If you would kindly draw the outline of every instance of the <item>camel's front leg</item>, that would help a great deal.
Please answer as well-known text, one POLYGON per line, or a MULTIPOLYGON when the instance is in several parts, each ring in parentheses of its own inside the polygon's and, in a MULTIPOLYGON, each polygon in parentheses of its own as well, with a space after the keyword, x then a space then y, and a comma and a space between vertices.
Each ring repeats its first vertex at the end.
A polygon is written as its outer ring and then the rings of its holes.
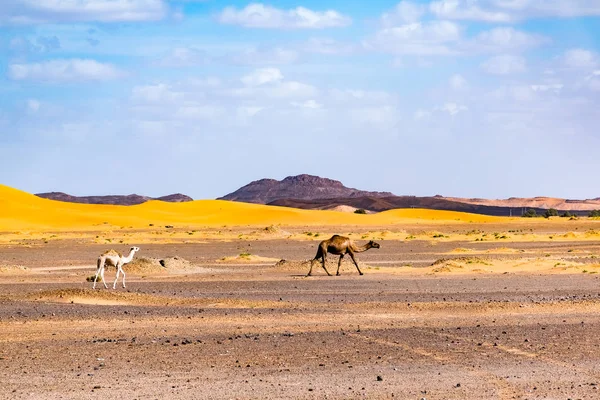
POLYGON ((116 289, 116 285, 119 278, 119 275, 121 271, 121 267, 118 263, 117 268, 116 277, 114 282, 113 285, 113 289, 116 289))
POLYGON ((355 265, 360 275, 363 275, 362 271, 361 271, 355 258, 353 253, 351 252, 349 253, 351 258, 355 265))
POLYGON ((339 273, 341 265, 344 255, 345 254, 341 254, 338 262, 338 266, 336 274, 336 276, 340 276, 340 271, 339 273))
POLYGON ((122 282, 123 288, 126 288, 125 283, 125 273, 123 269, 121 267, 121 273, 123 274, 123 278, 122 282))

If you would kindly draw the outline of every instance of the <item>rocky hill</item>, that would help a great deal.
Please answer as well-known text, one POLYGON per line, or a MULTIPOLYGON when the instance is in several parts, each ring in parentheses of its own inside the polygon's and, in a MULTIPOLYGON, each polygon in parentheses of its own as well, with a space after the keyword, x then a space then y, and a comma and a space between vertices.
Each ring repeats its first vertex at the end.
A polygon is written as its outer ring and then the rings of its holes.
POLYGON ((100 204, 123 205, 134 205, 143 203, 150 200, 157 200, 169 202, 184 202, 194 200, 190 197, 179 193, 155 198, 135 194, 125 195, 114 195, 92 196, 74 196, 61 192, 49 192, 47 193, 38 193, 36 196, 48 199, 66 202, 82 203, 89 204, 100 204))
POLYGON ((325 199, 367 197, 380 197, 393 196, 393 194, 388 192, 371 192, 345 187, 341 182, 334 180, 311 175, 302 174, 304 175, 290 176, 280 181, 273 179, 263 179, 254 181, 227 195, 218 199, 254 203, 267 204, 277 200, 286 199, 308 200, 325 199))

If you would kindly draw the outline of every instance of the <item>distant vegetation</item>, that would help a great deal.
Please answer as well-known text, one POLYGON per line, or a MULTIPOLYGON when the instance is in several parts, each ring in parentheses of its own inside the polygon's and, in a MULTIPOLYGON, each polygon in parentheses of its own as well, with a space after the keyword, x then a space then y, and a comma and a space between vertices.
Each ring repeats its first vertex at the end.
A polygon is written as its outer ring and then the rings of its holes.
POLYGON ((354 213, 359 214, 366 214, 366 210, 361 208, 357 209, 354 212, 354 213))
POLYGON ((531 218, 540 217, 537 214, 535 209, 528 209, 524 214, 523 212, 522 217, 527 218, 531 218))
POLYGON ((544 212, 544 217, 547 218, 554 216, 558 216, 559 215, 557 210, 552 208, 549 209, 544 212))
POLYGON ((591 217, 595 218, 600 217, 600 210, 593 210, 589 213, 589 217, 591 217))

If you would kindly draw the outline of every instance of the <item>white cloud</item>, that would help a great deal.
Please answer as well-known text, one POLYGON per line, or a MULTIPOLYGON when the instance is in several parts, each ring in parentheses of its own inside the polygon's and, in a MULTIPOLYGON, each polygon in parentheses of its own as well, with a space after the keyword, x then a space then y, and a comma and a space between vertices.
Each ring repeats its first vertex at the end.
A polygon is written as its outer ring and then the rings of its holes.
POLYGON ((262 68, 254 71, 250 74, 244 76, 240 79, 244 85, 249 86, 258 86, 269 83, 277 82, 282 81, 284 77, 280 70, 276 68, 262 68))
POLYGON ((426 8, 424 5, 404 0, 399 2, 393 10, 382 15, 381 22, 384 27, 390 27, 398 25, 415 23, 420 21, 421 17, 425 14, 426 8))
POLYGON ((532 85, 530 86, 533 91, 538 92, 549 92, 558 93, 562 90, 564 86, 563 84, 557 84, 542 84, 532 85))
POLYGON ((597 53, 588 50, 582 49, 571 49, 566 51, 562 57, 564 65, 571 68, 595 68, 600 63, 600 58, 597 53))
POLYGON ((325 54, 330 55, 349 54, 354 52, 357 48, 353 44, 340 42, 333 39, 325 38, 310 38, 305 44, 301 46, 302 50, 309 53, 325 54))
POLYGON ((137 103, 165 103, 178 101, 184 98, 184 93, 173 90, 172 86, 162 83, 154 85, 137 86, 132 89, 132 100, 137 103))
POLYGON ((209 105, 200 105, 197 104, 193 105, 186 105, 178 108, 173 116, 178 119, 180 118, 187 119, 215 119, 224 116, 226 111, 223 107, 217 107, 209 105))
POLYGON ((28 100, 27 101, 27 106, 28 110, 34 113, 35 113, 40 110, 41 102, 35 99, 30 99, 28 100))
POLYGON ((534 18, 549 17, 563 17, 568 18, 572 17, 595 16, 600 16, 600 5, 597 0, 439 0, 431 2, 429 8, 431 12, 439 18, 491 22, 512 22, 534 18))
POLYGON ((166 67, 186 67, 202 65, 206 64, 210 62, 210 58, 205 51, 192 47, 176 47, 166 56, 161 59, 158 63, 158 65, 166 67))
POLYGON ((453 102, 448 102, 439 107, 436 108, 436 110, 442 111, 447 113, 452 116, 454 116, 460 112, 464 112, 468 110, 468 106, 458 104, 453 102))
POLYGON ((3 6, 0 10, 0 22, 15 24, 26 24, 46 22, 83 22, 87 21, 110 22, 143 21, 150 21, 162 19, 167 14, 168 6, 165 0, 2 0, 3 6))
POLYGON ((519 56, 507 55, 500 55, 491 58, 482 63, 481 66, 487 73, 498 75, 505 75, 526 72, 526 62, 524 58, 519 56))
POLYGON ((483 52, 506 52, 519 51, 540 45, 548 42, 549 40, 541 35, 533 34, 517 30, 511 27, 501 27, 485 31, 479 34, 468 43, 466 47, 483 52))
POLYGON ((329 10, 321 12, 312 10, 302 7, 286 10, 281 9, 259 3, 253 3, 239 10, 235 7, 228 7, 223 10, 218 18, 219 22, 226 24, 237 25, 254 28, 293 29, 318 29, 334 27, 343 27, 351 24, 351 19, 333 10, 329 10))
POLYGON ((431 117, 431 111, 424 110, 422 109, 418 109, 414 114, 414 119, 417 120, 424 120, 430 117, 431 117))
POLYGON ((456 53, 451 46, 457 42, 461 37, 462 30, 460 26, 452 22, 444 21, 432 21, 425 23, 413 23, 391 28, 385 28, 377 32, 374 37, 364 42, 365 46, 370 49, 389 52, 397 54, 430 55, 448 55, 456 53))
POLYGON ((291 104, 296 107, 302 108, 313 109, 317 109, 322 108, 323 105, 319 103, 312 99, 301 102, 292 102, 291 104))
POLYGON ((228 61, 235 63, 233 64, 250 65, 275 65, 290 64, 296 62, 299 58, 298 52, 294 50, 284 49, 280 47, 276 47, 274 48, 269 48, 249 49, 243 52, 227 57, 228 61))
POLYGON ((465 78, 461 75, 459 74, 455 74, 450 78, 449 83, 451 88, 455 90, 461 90, 466 88, 467 86, 467 82, 465 78))
POLYGON ((430 11, 439 18, 446 19, 469 20, 492 22, 510 22, 513 18, 510 14, 504 11, 496 10, 487 10, 480 7, 478 2, 470 0, 465 1, 457 0, 432 1, 429 6, 430 11))
POLYGON ((103 81, 115 79, 124 76, 124 72, 111 64, 98 62, 90 59, 60 59, 34 63, 18 63, 9 65, 9 77, 14 80, 28 80, 44 82, 69 82, 92 81, 103 81))

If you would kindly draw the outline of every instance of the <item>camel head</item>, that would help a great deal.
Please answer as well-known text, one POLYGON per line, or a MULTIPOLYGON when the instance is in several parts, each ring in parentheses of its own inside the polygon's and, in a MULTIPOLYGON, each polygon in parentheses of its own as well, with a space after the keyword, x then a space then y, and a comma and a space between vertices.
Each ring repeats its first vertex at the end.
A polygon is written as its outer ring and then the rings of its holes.
POLYGON ((378 248, 376 249, 380 248, 380 244, 377 243, 372 240, 370 242, 369 240, 368 246, 371 248, 378 248))
POLYGON ((130 251, 134 253, 140 250, 140 249, 141 248, 137 247, 134 246, 130 248, 130 251))

